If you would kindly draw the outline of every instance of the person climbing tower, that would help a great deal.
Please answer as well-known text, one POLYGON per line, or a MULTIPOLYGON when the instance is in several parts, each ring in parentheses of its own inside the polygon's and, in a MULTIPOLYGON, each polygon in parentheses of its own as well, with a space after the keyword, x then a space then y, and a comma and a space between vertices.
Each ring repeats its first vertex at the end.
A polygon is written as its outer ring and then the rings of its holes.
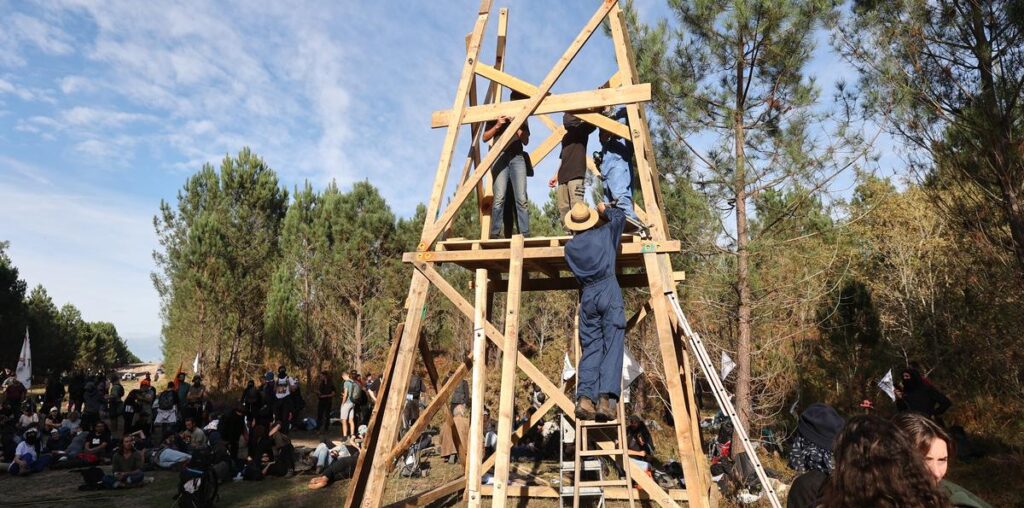
POLYGON ((580 285, 579 332, 581 352, 578 369, 576 417, 585 420, 601 419, 610 421, 616 419, 617 402, 620 394, 625 330, 625 316, 622 295, 615 272, 617 255, 626 219, 626 213, 620 208, 600 203, 596 211, 577 201, 563 219, 565 227, 576 234, 565 246, 565 259, 580 285), (600 216, 604 216, 605 221, 599 225, 600 216))

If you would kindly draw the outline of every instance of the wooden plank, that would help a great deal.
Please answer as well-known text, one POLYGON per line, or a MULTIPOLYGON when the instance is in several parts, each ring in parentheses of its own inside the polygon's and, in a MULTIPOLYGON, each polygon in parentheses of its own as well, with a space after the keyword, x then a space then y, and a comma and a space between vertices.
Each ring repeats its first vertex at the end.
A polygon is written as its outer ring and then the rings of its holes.
MULTIPOLYGON (((481 44, 489 15, 489 0, 485 0, 481 5, 481 9, 488 6, 488 11, 479 13, 470 39, 469 48, 456 93, 451 116, 437 167, 430 199, 428 202, 424 228, 433 225, 438 211, 447 181, 447 178, 455 148, 457 137, 466 107, 467 97, 471 82, 475 80, 475 67, 478 63, 481 44)), ((423 245, 420 249, 425 249, 427 245, 423 245)))
MULTIPOLYGON (((516 362, 518 366, 541 390, 551 400, 569 417, 573 419, 574 411, 574 404, 564 392, 546 376, 527 358, 519 351, 516 362)), ((417 262, 414 266, 443 294, 447 297, 457 309, 465 315, 473 316, 473 306, 437 272, 431 264, 417 262)), ((640 487, 651 494, 651 498, 658 502, 660 506, 678 508, 678 506, 659 485, 637 466, 630 461, 631 472, 633 477, 640 487)), ((504 336, 489 320, 483 320, 484 331, 488 339, 500 349, 504 348, 504 336)), ((609 443, 598 443, 602 447, 611 447, 609 443)))
POLYGON ((660 351, 662 356, 666 387, 670 397, 676 439, 685 478, 695 488, 687 489, 689 505, 695 507, 707 506, 707 499, 702 496, 698 487, 702 482, 697 478, 700 473, 692 444, 690 417, 686 409, 686 401, 683 387, 689 380, 683 379, 680 367, 682 362, 677 358, 670 318, 669 303, 665 295, 665 285, 656 253, 644 254, 645 263, 650 284, 651 302, 656 323, 660 351))
MULTIPOLYGON (((484 196, 478 203, 482 214, 480 224, 480 238, 485 239, 489 237, 492 219, 490 206, 484 206, 489 202, 488 198, 493 199, 492 184, 490 179, 480 179, 476 185, 478 196, 484 196)), ((508 8, 500 8, 499 12, 495 58, 495 68, 504 69, 508 20, 508 8)), ((502 90, 500 85, 491 81, 485 99, 484 103, 500 103, 502 90)), ((480 166, 479 152, 477 152, 477 158, 474 162, 474 167, 480 166)))
MULTIPOLYGON (((411 373, 422 319, 426 312, 425 302, 430 286, 428 279, 419 272, 413 272, 409 296, 407 300, 408 306, 404 329, 397 349, 395 362, 388 388, 389 393, 384 409, 384 416, 379 429, 375 449, 362 452, 376 455, 383 450, 388 450, 395 441, 400 427, 402 411, 411 373)), ((350 496, 360 496, 363 508, 376 508, 380 506, 387 479, 389 464, 384 461, 371 458, 372 463, 364 492, 350 492, 350 496)))
MULTIPOLYGON (((523 283, 522 291, 532 292, 539 291, 578 290, 579 288, 578 281, 573 277, 559 277, 557 278, 541 278, 525 279, 523 283)), ((640 273, 634 274, 617 274, 617 278, 620 288, 648 287, 648 283, 646 274, 640 273)), ((506 281, 495 281, 492 286, 492 291, 497 292, 505 292, 507 285, 506 281)), ((629 330, 627 322, 627 335, 629 330)))
POLYGON ((630 332, 648 316, 652 309, 650 301, 649 299, 644 305, 640 307, 634 315, 627 321, 626 325, 625 334, 628 336, 630 332))
POLYGON ((400 341, 394 338, 403 336, 404 330, 404 322, 398 325, 392 338, 391 345, 381 380, 380 388, 377 394, 377 401, 371 414, 367 432, 363 445, 363 452, 359 455, 344 508, 354 508, 360 499, 354 493, 363 493, 369 475, 373 452, 376 448, 377 434, 376 430, 380 425, 384 414, 383 409, 389 394, 389 386, 400 341))
MULTIPOLYGON (((527 424, 516 429, 512 434, 512 443, 514 444, 525 435, 526 431, 542 419, 555 405, 554 399, 548 398, 537 410, 530 418, 527 424)), ((481 468, 482 473, 487 472, 494 464, 498 454, 492 454, 483 464, 481 468)))
MULTIPOLYGON (((467 375, 472 364, 472 358, 467 358, 455 371, 443 387, 439 383, 439 377, 429 343, 425 335, 421 334, 419 340, 419 348, 427 373, 429 382, 436 395, 430 405, 439 400, 447 402, 458 383, 467 375)), ((443 410, 445 423, 451 431, 459 459, 464 464, 466 459, 466 446, 459 434, 452 414, 450 404, 442 403, 440 409, 443 410)), ((400 450, 399 453, 412 444, 412 439, 417 438, 422 430, 411 431, 404 437, 410 438, 410 443, 400 450)), ((423 420, 424 428, 433 416, 432 412, 430 416, 426 418, 421 414, 419 420, 423 420)), ((411 428, 415 430, 415 425, 411 428)), ((392 457, 396 456, 393 452, 392 457)))
MULTIPOLYGON (((492 81, 499 83, 531 97, 537 94, 537 87, 529 83, 493 67, 480 64, 476 70, 477 74, 492 81)), ((578 113, 577 117, 600 128, 610 131, 622 137, 629 137, 629 132, 627 126, 598 113, 578 113)), ((541 119, 547 124, 550 120, 545 116, 541 119)))
POLYGON ((388 505, 388 508, 413 508, 427 505, 457 492, 463 488, 465 484, 465 479, 460 477, 429 491, 411 496, 404 499, 388 505))
MULTIPOLYGON (((492 261, 500 261, 509 259, 512 250, 506 248, 493 249, 446 251, 409 252, 403 255, 403 262, 409 263, 422 262, 492 261)), ((650 242, 622 243, 619 252, 619 256, 634 255, 641 254, 648 251, 662 253, 673 253, 680 252, 680 242, 676 240, 657 242, 650 242)), ((564 246, 549 247, 529 247, 524 249, 524 259, 541 259, 556 260, 564 258, 564 246)))
MULTIPOLYGON (((545 114, 644 102, 651 101, 651 84, 636 84, 613 89, 602 89, 544 96, 536 109, 531 111, 531 114, 545 114)), ((526 99, 505 102, 498 104, 481 105, 465 108, 460 120, 462 124, 467 124, 495 120, 501 116, 512 116, 537 100, 537 96, 526 99)), ((431 127, 436 128, 448 126, 459 113, 455 110, 438 110, 431 114, 431 127)), ((614 122, 621 127, 622 123, 614 122)))
POLYGON ((467 463, 467 505, 476 507, 480 506, 480 485, 482 472, 481 465, 483 449, 483 409, 486 354, 486 340, 483 323, 486 319, 486 314, 488 277, 486 270, 480 269, 475 271, 475 304, 472 311, 472 315, 474 330, 472 349, 474 358, 478 360, 474 363, 472 373, 471 398, 471 414, 469 456, 467 463))
MULTIPOLYGON (((426 250, 433 244, 438 235, 453 218, 479 180, 490 170, 502 152, 509 144, 530 115, 534 113, 558 79, 583 46, 607 15, 616 2, 615 0, 605 0, 553 67, 539 86, 537 95, 525 101, 526 103, 514 116, 499 139, 467 180, 457 191, 441 216, 435 222, 432 215, 428 213, 424 232, 422 234, 417 250, 426 250)), ((454 118, 461 115, 452 115, 451 122, 460 122, 461 118, 454 118)))
MULTIPOLYGON (((469 368, 466 364, 471 363, 467 358, 467 363, 462 363, 442 386, 434 386, 437 394, 423 411, 415 422, 400 440, 390 450, 385 456, 387 462, 391 463, 409 448, 420 436, 429 424, 436 413, 441 410, 446 410, 450 416, 449 399, 455 388, 469 374, 469 368)), ((457 433, 453 421, 449 420, 452 427, 452 432, 457 433)), ((458 439, 456 438, 457 446, 463 446, 458 444, 458 439)))
POLYGON ((505 488, 508 482, 511 440, 513 425, 517 367, 516 360, 518 355, 520 298, 523 273, 523 235, 514 235, 512 241, 505 321, 504 341, 499 400, 496 453, 497 457, 495 466, 494 481, 495 488, 491 507, 503 508, 506 501, 505 488))
MULTIPOLYGON (((535 485, 524 486, 520 485, 508 486, 508 497, 533 498, 559 498, 559 493, 557 489, 549 486, 535 485)), ((628 494, 625 488, 620 488, 610 487, 605 489, 605 498, 615 500, 624 500, 628 499, 628 494)), ((671 489, 665 494, 674 500, 685 501, 686 497, 686 493, 685 489, 671 489)), ((653 500, 654 498, 645 490, 634 489, 633 495, 634 499, 645 500, 653 500)), ((483 495, 489 495, 493 489, 490 485, 483 486, 483 495)))

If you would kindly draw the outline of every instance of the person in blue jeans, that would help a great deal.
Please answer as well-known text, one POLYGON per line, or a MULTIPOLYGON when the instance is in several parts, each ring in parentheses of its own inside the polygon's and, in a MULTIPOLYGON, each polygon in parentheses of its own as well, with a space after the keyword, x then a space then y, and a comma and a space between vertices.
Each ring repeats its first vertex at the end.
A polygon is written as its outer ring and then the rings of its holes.
POLYGON ((38 448, 39 440, 39 435, 38 430, 33 428, 26 431, 23 436, 23 440, 17 446, 13 461, 7 467, 7 472, 12 476, 23 476, 45 470, 50 464, 52 457, 48 454, 40 455, 38 448))
MULTIPOLYGON (((500 155, 491 170, 493 181, 493 197, 491 213, 492 220, 489 234, 490 238, 497 238, 501 230, 509 186, 511 186, 519 232, 524 236, 529 236, 529 220, 527 186, 527 156, 523 146, 528 145, 530 133, 528 122, 524 122, 517 135, 500 155)), ((500 138, 511 120, 508 116, 501 116, 496 120, 487 122, 483 136, 484 141, 500 138)), ((512 91, 510 100, 519 100, 528 98, 521 93, 512 91)), ((511 228, 505 227, 505 237, 509 239, 512 235, 511 228)))
MULTIPOLYGON (((598 135, 602 145, 600 171, 604 185, 604 192, 605 198, 609 203, 622 210, 630 221, 640 223, 633 206, 632 185, 634 146, 632 142, 602 129, 598 135)), ((622 106, 609 117, 628 126, 626 109, 622 106)))
POLYGON ((611 421, 617 418, 617 402, 620 395, 626 323, 622 295, 616 276, 616 259, 626 218, 623 210, 600 203, 597 211, 589 208, 581 201, 572 206, 564 221, 566 228, 577 233, 565 246, 565 260, 581 286, 579 305, 579 333, 581 352, 578 368, 576 415, 578 419, 611 421), (600 213, 607 221, 598 225, 600 213))

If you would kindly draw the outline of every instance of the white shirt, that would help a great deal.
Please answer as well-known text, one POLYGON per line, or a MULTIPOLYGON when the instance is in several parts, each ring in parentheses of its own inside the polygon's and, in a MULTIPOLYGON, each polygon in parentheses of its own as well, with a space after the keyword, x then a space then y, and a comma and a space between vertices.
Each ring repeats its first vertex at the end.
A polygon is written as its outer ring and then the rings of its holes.
POLYGON ((37 456, 36 450, 34 446, 30 445, 25 441, 20 442, 16 449, 16 457, 20 458, 26 454, 30 455, 30 459, 28 459, 28 462, 32 462, 36 460, 37 456))
POLYGON ((26 428, 32 426, 38 426, 39 420, 38 414, 34 414, 29 416, 22 414, 19 418, 18 426, 22 428, 26 428))

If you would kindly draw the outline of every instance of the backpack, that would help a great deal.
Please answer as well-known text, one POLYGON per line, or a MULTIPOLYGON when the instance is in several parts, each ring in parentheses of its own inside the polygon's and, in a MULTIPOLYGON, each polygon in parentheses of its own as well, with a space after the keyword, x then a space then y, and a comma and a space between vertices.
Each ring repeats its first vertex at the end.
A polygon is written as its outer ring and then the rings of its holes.
POLYGON ((180 508, 205 508, 212 507, 218 498, 218 480, 212 468, 204 471, 199 471, 189 467, 182 471, 179 477, 178 493, 175 497, 180 508))
POLYGON ((362 404, 365 402, 366 398, 365 392, 362 386, 358 382, 353 380, 352 383, 352 387, 350 395, 350 400, 355 404, 362 404))
POLYGON ((161 410, 173 410, 175 405, 174 400, 174 392, 168 390, 161 393, 158 399, 158 408, 161 410))

